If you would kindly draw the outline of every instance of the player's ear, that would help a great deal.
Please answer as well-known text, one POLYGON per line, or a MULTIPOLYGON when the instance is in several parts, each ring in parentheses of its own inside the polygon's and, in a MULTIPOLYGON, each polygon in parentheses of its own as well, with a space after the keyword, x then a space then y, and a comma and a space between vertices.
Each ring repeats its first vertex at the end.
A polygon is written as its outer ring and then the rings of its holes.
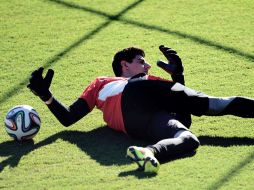
POLYGON ((122 68, 123 68, 127 69, 128 67, 128 65, 126 61, 122 60, 121 63, 122 68))

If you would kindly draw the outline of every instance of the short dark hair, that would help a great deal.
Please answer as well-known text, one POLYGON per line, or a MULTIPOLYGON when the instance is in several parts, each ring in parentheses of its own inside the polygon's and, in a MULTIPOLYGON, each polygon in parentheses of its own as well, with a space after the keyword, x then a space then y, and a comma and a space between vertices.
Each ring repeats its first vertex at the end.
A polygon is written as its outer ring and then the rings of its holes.
POLYGON ((130 63, 137 55, 142 55, 140 56, 145 57, 145 53, 142 49, 135 47, 130 47, 119 51, 115 54, 113 59, 112 66, 115 76, 117 76, 118 77, 122 75, 122 70, 121 61, 126 61, 130 63))

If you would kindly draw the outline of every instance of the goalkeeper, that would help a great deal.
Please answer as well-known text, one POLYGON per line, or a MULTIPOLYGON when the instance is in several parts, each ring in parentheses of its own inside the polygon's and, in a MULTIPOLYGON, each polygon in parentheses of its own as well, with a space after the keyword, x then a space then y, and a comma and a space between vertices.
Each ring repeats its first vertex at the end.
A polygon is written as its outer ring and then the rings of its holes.
POLYGON ((40 97, 45 103, 49 109, 64 126, 69 126, 81 119, 91 111, 95 106, 102 111, 104 120, 110 128, 126 133, 128 136, 148 141, 150 145, 143 147, 132 146, 127 149, 127 155, 138 164, 139 169, 148 172, 157 172, 159 168, 159 161, 195 151, 199 147, 199 142, 196 136, 188 129, 191 124, 191 115, 200 116, 205 115, 212 116, 233 115, 246 118, 254 118, 254 100, 249 98, 241 97, 213 97, 196 91, 184 86, 183 66, 181 60, 176 51, 162 45, 159 48, 168 60, 168 64, 158 60, 158 66, 170 73, 173 81, 150 75, 147 74, 151 66, 145 61, 145 54, 143 50, 138 48, 132 47, 121 50, 115 54, 112 65, 116 77, 98 77, 92 82, 88 86, 74 103, 68 107, 65 106, 53 96, 49 89, 54 73, 53 69, 49 69, 45 77, 42 76, 43 71, 42 67, 34 71, 31 76, 28 86, 34 94, 40 97))

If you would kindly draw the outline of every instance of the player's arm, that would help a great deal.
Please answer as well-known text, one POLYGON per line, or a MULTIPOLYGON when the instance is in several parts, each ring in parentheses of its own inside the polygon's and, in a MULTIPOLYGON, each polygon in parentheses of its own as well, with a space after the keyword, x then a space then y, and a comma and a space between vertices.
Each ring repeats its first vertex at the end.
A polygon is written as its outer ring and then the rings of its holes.
POLYGON ((58 120, 61 124, 67 127, 77 122, 78 121, 90 112, 90 109, 87 103, 84 99, 78 98, 73 104, 68 107, 65 106, 53 97, 52 96, 51 101, 50 103, 45 102, 50 110, 58 120))
POLYGON ((53 97, 52 94, 49 89, 54 73, 53 69, 49 69, 45 77, 43 79, 42 72, 43 74, 43 69, 41 66, 40 68, 36 70, 32 73, 30 78, 29 83, 27 86, 35 95, 39 96, 41 100, 45 102, 50 110, 59 121, 59 122, 65 126, 68 126, 76 122, 90 112, 90 109, 86 101, 80 98, 75 101, 71 106, 67 107, 62 104, 53 97))
POLYGON ((185 84, 184 75, 184 68, 181 60, 176 51, 170 48, 163 45, 159 46, 159 48, 160 50, 167 59, 168 60, 168 64, 163 61, 159 60, 157 63, 157 65, 171 75, 173 81, 176 82, 180 83, 184 85, 185 84))

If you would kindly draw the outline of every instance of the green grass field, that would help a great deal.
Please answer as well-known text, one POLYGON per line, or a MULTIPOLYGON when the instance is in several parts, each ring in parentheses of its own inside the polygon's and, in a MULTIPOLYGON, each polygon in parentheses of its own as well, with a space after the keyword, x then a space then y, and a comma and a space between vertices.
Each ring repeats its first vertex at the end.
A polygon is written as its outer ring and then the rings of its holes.
POLYGON ((186 85, 214 96, 246 96, 254 98, 254 27, 254 0, 205 0, 201 1, 191 0, 127 0, 121 1, 105 0, 0 0, 0 39, 0 114, 2 122, 0 130, 0 189, 126 189, 205 189, 209 190, 222 189, 254 189, 254 119, 244 119, 231 116, 217 117, 194 117, 191 129, 199 138, 202 145, 195 156, 179 159, 162 164, 158 175, 148 175, 135 171, 136 165, 125 158, 126 148, 131 145, 146 145, 146 143, 130 139, 105 127, 101 112, 96 110, 69 128, 64 128, 54 117, 43 103, 26 88, 30 73, 35 69, 42 66, 56 70, 51 89, 57 99, 69 106, 82 92, 85 87, 98 76, 113 75, 111 68, 112 57, 117 50, 131 46, 137 46, 145 49, 148 62, 152 65, 151 74, 167 78, 170 77, 156 66, 156 61, 164 58, 158 49, 159 45, 164 44, 177 50, 185 65, 186 85), (27 104, 32 106, 39 112, 42 122, 41 130, 32 142, 20 143, 14 142, 5 132, 3 120, 8 110, 18 104, 27 104))

